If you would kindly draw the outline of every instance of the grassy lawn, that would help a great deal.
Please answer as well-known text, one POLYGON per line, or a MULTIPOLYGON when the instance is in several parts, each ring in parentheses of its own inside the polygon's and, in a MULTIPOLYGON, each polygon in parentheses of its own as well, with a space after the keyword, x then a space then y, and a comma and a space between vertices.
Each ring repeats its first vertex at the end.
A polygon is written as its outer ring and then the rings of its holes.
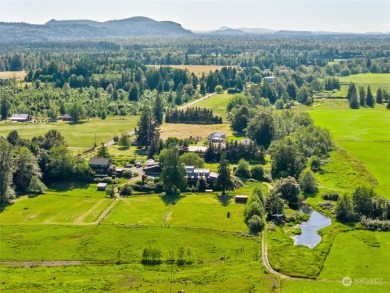
POLYGON ((364 108, 357 110, 350 110, 346 101, 334 100, 328 100, 315 107, 308 111, 313 120, 316 125, 329 129, 336 143, 361 162, 362 162, 369 172, 377 179, 379 184, 376 188, 376 192, 385 197, 390 199, 390 187, 388 167, 390 164, 390 159, 387 154, 390 142, 390 111, 386 110, 385 105, 377 105, 374 109, 368 108, 364 108))
POLYGON ((66 223, 70 224, 78 220, 83 223, 93 222, 110 203, 112 200, 106 197, 105 192, 97 192, 95 183, 83 187, 79 186, 76 189, 62 190, 58 187, 57 190, 50 190, 45 194, 32 198, 26 196, 16 199, 12 205, 8 206, 0 214, 0 223, 8 225, 20 225, 62 223, 66 223))
POLYGON ((96 141, 98 145, 102 142, 106 142, 112 139, 115 134, 121 134, 121 133, 134 130, 138 117, 136 116, 131 116, 127 117, 108 117, 104 120, 100 119, 93 119, 77 124, 71 124, 67 122, 59 121, 55 123, 48 123, 44 122, 36 124, 32 123, 0 123, 0 136, 6 136, 13 130, 17 130, 19 134, 22 138, 30 139, 35 136, 43 135, 48 131, 52 129, 56 129, 62 133, 70 147, 93 147, 95 140, 95 134, 96 136, 96 141))
POLYGON ((390 74, 374 73, 360 73, 362 74, 351 75, 349 76, 339 77, 337 78, 341 81, 339 82, 353 82, 357 84, 357 86, 364 86, 366 89, 369 84, 371 88, 374 92, 373 95, 379 87, 383 89, 390 90, 390 74))

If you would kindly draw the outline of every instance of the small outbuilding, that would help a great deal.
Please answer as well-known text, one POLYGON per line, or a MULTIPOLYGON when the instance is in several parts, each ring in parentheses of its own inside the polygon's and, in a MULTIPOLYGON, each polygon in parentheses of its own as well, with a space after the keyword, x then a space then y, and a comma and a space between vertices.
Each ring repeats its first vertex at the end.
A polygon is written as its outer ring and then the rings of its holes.
POLYGON ((12 114, 11 119, 10 117, 11 122, 27 122, 32 120, 32 116, 29 114, 12 114))
POLYGON ((240 204, 246 204, 248 199, 248 196, 244 195, 239 195, 235 196, 235 203, 240 204))
POLYGON ((72 117, 68 114, 64 114, 62 117, 62 120, 65 121, 72 121, 72 117))
POLYGON ((98 183, 97 186, 97 190, 100 191, 105 191, 105 189, 107 185, 107 183, 98 183))
POLYGON ((208 137, 208 140, 214 142, 218 142, 223 141, 226 137, 225 133, 221 132, 215 132, 211 133, 208 137))

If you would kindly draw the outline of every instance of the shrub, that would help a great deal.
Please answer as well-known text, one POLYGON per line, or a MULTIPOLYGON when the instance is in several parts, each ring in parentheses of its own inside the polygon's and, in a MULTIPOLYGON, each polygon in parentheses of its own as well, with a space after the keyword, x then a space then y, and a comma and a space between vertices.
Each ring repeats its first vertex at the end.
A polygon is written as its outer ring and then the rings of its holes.
POLYGON ((364 228, 365 229, 372 231, 390 231, 390 222, 389 220, 385 220, 371 219, 368 218, 363 216, 360 222, 364 228))
POLYGON ((299 180, 300 185, 303 191, 309 193, 313 193, 317 191, 317 183, 313 173, 311 170, 307 170, 303 172, 300 177, 299 180))
POLYGON ((260 165, 256 165, 252 167, 251 172, 251 176, 252 178, 260 181, 261 180, 264 178, 264 170, 262 166, 260 165))
POLYGON ((252 233, 257 233, 263 230, 264 226, 264 222, 261 217, 257 215, 253 215, 248 221, 248 226, 249 228, 252 233))
POLYGON ((326 193, 322 195, 322 198, 325 200, 337 201, 339 198, 339 194, 334 192, 332 193, 326 193))
POLYGON ((132 172, 128 170, 125 170, 124 172, 123 170, 122 177, 128 179, 132 178, 132 172))
POLYGON ((241 177, 245 178, 249 178, 250 176, 250 166, 248 162, 244 159, 240 159, 237 166, 235 173, 235 175, 241 177))
POLYGON ((327 202, 320 202, 318 206, 323 209, 326 210, 333 210, 335 206, 333 203, 327 202))
POLYGON ((119 194, 122 196, 129 196, 133 194, 133 190, 132 186, 128 183, 125 184, 119 188, 119 194))
POLYGON ((97 183, 101 183, 114 184, 118 184, 119 180, 117 179, 113 179, 112 177, 108 177, 109 176, 105 177, 95 177, 94 182, 97 183))
POLYGON ((28 189, 29 192, 36 194, 40 194, 44 193, 47 189, 47 188, 37 176, 32 176, 28 189))
POLYGON ((315 155, 311 157, 309 161, 309 166, 312 171, 315 172, 319 171, 321 168, 321 161, 319 157, 315 155))

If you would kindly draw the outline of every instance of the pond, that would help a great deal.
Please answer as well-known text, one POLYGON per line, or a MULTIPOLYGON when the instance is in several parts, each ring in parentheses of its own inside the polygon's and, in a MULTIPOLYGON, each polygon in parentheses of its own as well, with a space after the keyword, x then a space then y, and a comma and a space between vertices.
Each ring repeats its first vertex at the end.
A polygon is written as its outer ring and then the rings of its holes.
POLYGON ((314 210, 309 206, 305 204, 301 204, 299 211, 310 215, 308 222, 304 222, 298 227, 302 229, 301 230, 301 234, 294 237, 294 245, 304 245, 310 248, 314 248, 321 240, 321 236, 316 232, 319 230, 330 225, 331 223, 331 219, 318 212, 314 210))

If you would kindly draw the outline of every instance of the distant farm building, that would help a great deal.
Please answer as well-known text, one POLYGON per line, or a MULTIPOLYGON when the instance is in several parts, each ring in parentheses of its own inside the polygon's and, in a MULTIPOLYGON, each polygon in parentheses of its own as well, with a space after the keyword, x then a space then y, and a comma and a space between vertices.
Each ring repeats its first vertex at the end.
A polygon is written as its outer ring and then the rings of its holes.
POLYGON ((104 174, 109 172, 111 164, 110 159, 106 158, 91 158, 89 161, 88 165, 97 173, 104 174))
POLYGON ((244 195, 239 195, 235 196, 235 203, 240 204, 246 204, 248 199, 248 196, 244 195))
POLYGON ((27 122, 32 120, 32 116, 29 114, 12 114, 11 119, 10 117, 11 122, 27 122))
POLYGON ((278 78, 274 76, 267 76, 269 77, 264 77, 265 82, 270 83, 272 83, 278 78))
POLYGON ((220 142, 224 141, 224 140, 226 137, 225 133, 221 132, 215 132, 211 133, 208 137, 208 140, 214 142, 220 142))
POLYGON ((100 191, 105 191, 105 189, 107 185, 107 183, 98 183, 97 186, 97 190, 100 191))
POLYGON ((146 175, 150 175, 149 176, 153 175, 157 176, 155 175, 160 175, 162 171, 162 169, 158 163, 157 165, 156 165, 145 167, 143 169, 146 175))
POLYGON ((72 121, 72 117, 68 114, 64 114, 62 117, 62 120, 65 121, 72 121))

